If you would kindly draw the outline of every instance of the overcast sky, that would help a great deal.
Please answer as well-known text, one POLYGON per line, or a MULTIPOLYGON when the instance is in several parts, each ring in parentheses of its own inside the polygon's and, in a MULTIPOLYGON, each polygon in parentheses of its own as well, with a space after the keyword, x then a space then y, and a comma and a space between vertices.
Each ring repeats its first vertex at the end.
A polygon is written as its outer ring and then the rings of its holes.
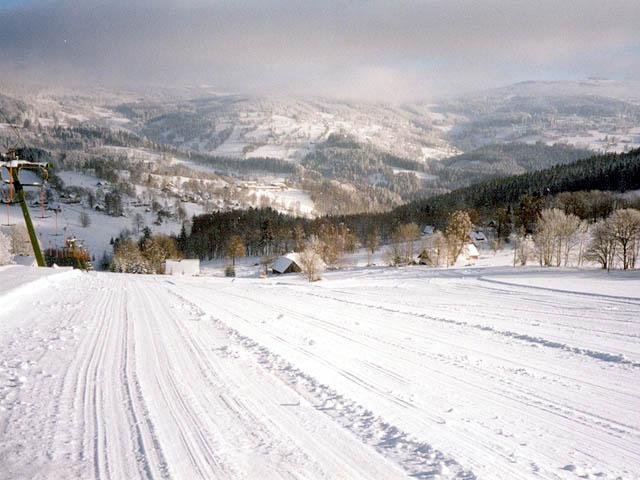
POLYGON ((233 1, 175 0, 0 0, 0 78, 63 83, 135 86, 154 85, 175 86, 209 84, 222 91, 249 93, 290 93, 397 101, 423 98, 531 79, 582 79, 591 76, 640 80, 640 0, 540 0, 469 1, 447 0, 352 0, 348 1, 262 0, 233 1))

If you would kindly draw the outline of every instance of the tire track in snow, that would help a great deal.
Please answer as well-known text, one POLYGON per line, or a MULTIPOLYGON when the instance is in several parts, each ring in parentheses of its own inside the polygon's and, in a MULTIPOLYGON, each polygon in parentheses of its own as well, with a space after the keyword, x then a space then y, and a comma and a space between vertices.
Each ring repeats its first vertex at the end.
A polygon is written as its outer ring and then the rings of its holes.
MULTIPOLYGON (((326 358, 320 357, 305 349, 291 343, 279 336, 259 327, 265 334, 272 337, 307 356, 313 357, 318 362, 371 392, 403 408, 415 408, 415 406, 408 403, 385 391, 384 385, 375 387, 362 381, 357 375, 345 374, 343 369, 326 358)), ((288 312, 303 321, 311 321, 314 326, 348 341, 358 344, 367 349, 373 348, 370 344, 346 334, 349 330, 343 327, 307 314, 301 315, 289 308, 279 305, 277 310, 288 312)), ((520 467, 516 465, 511 465, 514 461, 504 452, 495 450, 492 455, 502 457, 507 461, 505 468, 511 470, 510 478, 518 478, 520 467)), ((419 411, 420 419, 415 421, 422 422, 422 418, 427 418, 431 421, 440 424, 445 423, 442 417, 431 414, 429 409, 419 411)), ((224 295, 256 303, 257 307, 264 309, 265 304, 253 298, 225 291, 224 295)), ((460 388, 467 388, 471 386, 487 393, 495 393, 480 385, 474 384, 470 385, 466 382, 461 382, 454 378, 446 377, 451 382, 460 383, 460 388)), ((222 302, 215 308, 224 310, 230 315, 250 324, 247 320, 224 306, 226 302, 222 302)), ((412 368, 421 369, 427 369, 442 376, 446 374, 421 363, 412 362, 412 368)), ((482 450, 482 438, 477 438, 477 442, 467 447, 478 452, 482 450)), ((381 350, 376 350, 379 355, 384 355, 390 358, 395 356, 386 353, 386 348, 381 350)), ((498 408, 505 408, 504 404, 495 400, 490 400, 498 408)), ((398 347, 400 345, 382 341, 387 345, 398 347)), ((378 337, 370 339, 377 341, 381 341, 378 337)), ((489 401, 485 396, 482 401, 489 401)), ((479 454, 479 459, 484 455, 479 454)))
MULTIPOLYGON (((189 391, 182 388, 176 374, 178 368, 188 364, 190 368, 185 368, 185 372, 193 369, 190 352, 181 351, 178 364, 173 363, 177 359, 167 349, 167 345, 176 345, 176 339, 166 345, 162 338, 168 332, 159 330, 173 327, 173 312, 169 311, 158 298, 152 298, 150 289, 139 285, 131 285, 130 289, 135 289, 136 295, 130 304, 135 308, 138 331, 135 336, 144 342, 142 352, 147 366, 153 365, 155 373, 146 372, 147 379, 151 373, 154 383, 147 388, 142 384, 142 392, 146 395, 153 395, 151 388, 156 389, 160 396, 161 402, 154 401, 163 411, 163 417, 173 419, 176 434, 182 446, 179 451, 188 458, 191 469, 190 476, 204 479, 213 478, 233 478, 233 469, 222 460, 217 454, 218 447, 203 426, 203 420, 206 416, 206 411, 200 409, 196 411, 196 406, 187 395, 189 391), (164 322, 157 321, 164 318, 164 322), (150 322, 155 321, 155 325, 150 322)), ((180 474, 186 474, 187 470, 183 468, 180 474)), ((173 462, 168 459, 169 468, 173 462)))
MULTIPOLYGON (((222 330, 215 328, 208 322, 198 322, 202 318, 195 305, 178 296, 171 295, 179 304, 170 306, 174 311, 166 311, 164 317, 168 321, 162 324, 162 344, 166 341, 180 346, 181 352, 177 366, 189 372, 190 384, 207 387, 192 391, 190 402, 203 408, 199 424, 210 431, 222 430, 225 442, 250 453, 251 463, 266 461, 270 478, 317 478, 321 479, 348 478, 400 478, 401 469, 387 462, 341 429, 333 434, 333 424, 309 405, 299 405, 293 411, 273 401, 284 394, 288 398, 293 392, 276 377, 263 369, 249 353, 238 357, 226 349, 212 348, 221 343, 234 345, 228 335, 222 330), (186 314, 176 316, 176 307, 186 314), (331 438, 318 437, 331 433, 331 438), (242 362, 243 370, 235 363, 242 362)), ((167 304, 167 290, 164 285, 159 288, 145 288, 145 294, 150 296, 153 305, 167 304)), ((241 477, 248 467, 244 466, 239 472, 231 472, 229 478, 241 477)), ((258 475, 252 468, 247 478, 253 478, 258 475)), ((231 451, 233 458, 239 454, 231 451)))
POLYGON ((591 293, 575 291, 531 285, 527 285, 504 281, 505 280, 498 280, 480 275, 476 277, 477 280, 483 282, 512 287, 519 287, 525 289, 530 289, 546 291, 554 293, 559 293, 586 297, 591 298, 595 297, 609 300, 613 300, 619 303, 625 303, 636 306, 640 306, 640 298, 634 297, 618 296, 599 293, 591 293))
POLYGON ((81 464, 85 466, 84 478, 131 478, 135 475, 141 478, 166 478, 163 455, 154 436, 152 425, 145 413, 145 407, 140 396, 134 397, 136 390, 135 362, 129 350, 132 346, 129 340, 130 321, 123 310, 125 303, 123 283, 106 282, 102 279, 91 287, 86 303, 90 308, 84 311, 85 316, 86 332, 70 365, 61 396, 62 402, 58 417, 75 417, 76 432, 69 431, 64 445, 79 439, 75 451, 81 464))
MULTIPOLYGON (((587 427, 593 426, 584 419, 577 418, 572 415, 571 417, 567 417, 563 411, 566 408, 558 405, 551 410, 547 409, 544 404, 537 401, 531 402, 528 396, 532 396, 535 397, 537 395, 529 395, 532 393, 530 389, 529 390, 523 391, 524 395, 514 394, 513 399, 514 401, 519 403, 523 402, 527 405, 536 407, 545 412, 552 415, 559 415, 569 421, 574 421, 587 427)), ((237 315, 237 312, 226 309, 222 306, 229 304, 228 302, 217 302, 216 307, 225 309, 229 314, 240 319, 253 327, 261 330, 267 335, 271 336, 279 341, 284 341, 284 343, 289 343, 273 332, 270 332, 258 323, 247 320, 237 315)), ((254 302, 262 308, 266 305, 270 305, 271 301, 277 298, 282 298, 281 296, 275 297, 270 297, 265 301, 268 303, 264 303, 264 299, 256 299, 256 297, 247 297, 247 296, 235 293, 237 289, 232 290, 224 289, 221 294, 235 297, 244 301, 254 302)), ((284 311, 294 315, 294 318, 300 317, 300 321, 306 322, 310 321, 317 327, 317 321, 321 321, 313 315, 305 314, 304 318, 295 311, 285 306, 287 302, 279 302, 277 306, 275 307, 276 311, 284 311)), ((607 444, 602 444, 602 449, 610 448, 614 445, 609 442, 615 441, 614 442, 617 448, 623 451, 627 451, 629 455, 634 456, 635 454, 629 447, 624 440, 616 438, 617 442, 612 438, 610 438, 607 444)), ((332 334, 348 339, 349 335, 345 335, 347 329, 338 325, 333 325, 332 334)), ((567 436, 575 436, 579 433, 575 432, 571 426, 565 425, 564 431, 567 436)), ((608 429, 611 430, 610 434, 616 434, 613 436, 618 437, 617 432, 619 433, 619 430, 613 431, 610 426, 605 425, 600 422, 595 422, 596 424, 608 429)), ((550 426, 554 426, 555 429, 558 430, 557 422, 552 419, 547 419, 546 423, 550 426)), ((408 348, 407 345, 401 345, 393 343, 388 346, 404 349, 408 348)), ((495 402, 498 410, 508 407, 502 402, 495 402)), ((580 433, 579 435, 588 443, 591 437, 585 433, 580 433)), ((427 365, 423 365, 422 363, 415 363, 415 368, 431 368, 427 365)), ((463 389, 467 388, 472 385, 465 385, 468 379, 460 383, 460 388, 463 389)), ((389 351, 388 347, 384 347, 376 350, 382 354, 389 351)), ((307 350, 290 344, 290 346, 308 354, 307 350)), ((475 387, 480 388, 488 393, 496 393, 489 390, 478 385, 475 387)), ((370 340, 382 341, 380 336, 373 336, 370 340)), ((355 339, 354 341, 358 344, 363 345, 367 343, 361 340, 355 339)), ((514 470, 512 478, 517 478, 518 472, 514 470)), ((320 362, 327 364, 327 360, 323 357, 320 362)), ((553 458, 549 457, 549 465, 553 464, 553 458)), ((540 475, 539 467, 535 467, 534 470, 538 472, 537 475, 540 475)), ((192 296, 192 293, 195 288, 189 289, 189 295, 192 296)), ((505 458, 510 462, 514 461, 505 455, 505 458)), ((451 377, 450 381, 457 381, 455 377, 451 377)), ((502 393, 507 395, 508 397, 510 392, 506 391, 502 393)), ((478 444, 482 444, 482 439, 478 439, 478 444)), ((499 451, 494 454, 504 456, 499 451)), ((415 351, 420 355, 427 352, 422 352, 415 351)), ((483 402, 489 400, 485 397, 483 397, 483 402)), ((393 325, 389 325, 396 329, 397 326, 393 325)), ((339 302, 340 302, 340 299, 333 299, 339 302)), ((323 321, 321 322, 325 324, 329 322, 323 321)), ((540 422, 544 419, 540 416, 540 422)), ((232 304, 237 304, 237 302, 233 302, 232 304)), ((335 365, 333 369, 337 369, 335 365)), ((443 375, 445 373, 438 372, 443 375)), ((332 299, 332 296, 327 298, 332 299)), ((412 331, 412 334, 417 333, 412 331)))
MULTIPOLYGON (((0 339, 9 342, 0 351, 5 360, 0 361, 0 414, 2 429, 0 436, 0 472, 13 472, 16 478, 50 478, 46 466, 53 464, 56 471, 63 471, 67 474, 78 476, 79 472, 75 465, 71 465, 61 456, 58 441, 67 431, 59 413, 61 405, 60 393, 69 373, 68 369, 59 370, 49 361, 67 357, 74 345, 82 309, 62 298, 67 288, 79 282, 77 274, 71 275, 54 275, 56 281, 49 284, 49 298, 32 302, 33 307, 27 311, 17 311, 13 318, 19 320, 14 329, 8 331, 6 337, 0 339), (15 398, 13 402, 6 404, 7 398, 2 393, 4 371, 12 371, 15 364, 22 380, 10 389, 15 398), (19 457, 13 455, 20 451, 19 457)), ((11 313, 14 307, 0 312, 0 316, 11 313)), ((80 297, 75 299, 82 305, 80 297)))
POLYGON ((121 371, 122 384, 125 392, 128 406, 127 411, 134 441, 136 446, 136 458, 141 476, 148 479, 169 477, 168 470, 165 457, 155 432, 153 424, 149 418, 147 410, 140 387, 136 372, 135 343, 132 324, 128 310, 128 286, 125 286, 125 306, 124 310, 125 322, 124 335, 122 335, 123 367, 121 371), (150 462, 148 457, 154 457, 155 462, 150 462), (151 445, 151 450, 145 445, 151 445), (146 430, 140 426, 145 425, 146 430))
POLYGON ((527 343, 539 345, 564 351, 574 354, 590 357, 594 359, 610 363, 625 365, 635 368, 640 368, 640 362, 633 361, 620 354, 615 354, 578 347, 574 347, 564 343, 552 341, 543 338, 511 331, 507 330, 502 330, 486 325, 470 323, 464 321, 432 316, 424 313, 405 311, 386 307, 382 305, 374 305, 362 302, 333 297, 305 291, 304 294, 314 297, 336 301, 346 304, 384 311, 388 313, 407 315, 424 319, 431 321, 455 325, 487 332, 505 337, 513 338, 527 343))
MULTIPOLYGON (((444 478, 471 480, 478 478, 473 472, 464 468, 452 458, 433 448, 430 444, 416 439, 377 416, 371 411, 344 397, 327 385, 322 384, 312 377, 299 370, 278 355, 273 353, 250 338, 243 335, 227 325, 221 320, 210 315, 213 324, 227 335, 229 339, 253 355, 264 369, 274 374, 320 410, 358 437, 362 442, 373 447, 386 457, 402 466, 409 475, 415 478, 432 478, 436 475, 440 475, 444 478)), ((170 291, 184 302, 193 305, 203 317, 206 313, 182 295, 171 290, 170 291)))
MULTIPOLYGON (((510 388, 518 389, 522 395, 519 397, 514 395, 513 399, 517 401, 521 398, 535 397, 541 400, 535 403, 540 409, 556 415, 562 409, 560 405, 555 405, 551 410, 544 406, 544 403, 548 405, 551 400, 540 395, 530 389, 526 389, 518 385, 509 383, 510 388)), ((602 417, 577 409, 576 412, 593 416, 599 421, 595 422, 603 427, 607 426, 600 421, 604 421, 611 425, 606 427, 617 432, 622 431, 614 425, 624 428, 627 433, 634 432, 637 436, 640 432, 637 429, 630 425, 618 422, 611 419, 602 417)), ((414 352, 420 355, 429 355, 429 352, 411 347, 408 345, 391 342, 375 336, 364 334, 364 336, 372 340, 400 350, 406 350, 414 352)), ((397 326, 393 326, 393 328, 419 338, 423 336, 422 332, 416 331, 410 328, 401 328, 397 326)), ((313 323, 319 323, 333 325, 329 322, 324 321, 316 317, 306 316, 306 319, 313 319, 313 323)), ((637 400, 640 398, 627 392, 616 392, 637 400)), ((285 307, 280 306, 279 309, 290 312, 291 314, 298 315, 294 310, 290 310, 285 307)), ((415 368, 432 368, 418 363, 414 363, 415 368)), ((355 339, 352 341, 361 345, 367 345, 365 342, 355 339)), ((325 297, 339 302, 343 299, 337 299, 333 297, 325 297)), ((585 426, 591 424, 585 421, 581 421, 585 426)), ((477 385, 476 385, 478 389, 489 391, 477 385)), ((623 445, 618 445, 618 448, 624 449, 623 445)), ((340 334, 341 337, 350 338, 347 336, 340 334)), ((372 306, 374 309, 378 306, 372 306)), ((455 378, 451 381, 457 381, 455 378)), ((597 385, 591 385, 599 388, 597 385)), ((418 317, 422 318, 419 314, 418 317)), ((576 418, 575 420, 580 421, 576 418)), ((325 329, 324 327, 319 327, 325 329)))

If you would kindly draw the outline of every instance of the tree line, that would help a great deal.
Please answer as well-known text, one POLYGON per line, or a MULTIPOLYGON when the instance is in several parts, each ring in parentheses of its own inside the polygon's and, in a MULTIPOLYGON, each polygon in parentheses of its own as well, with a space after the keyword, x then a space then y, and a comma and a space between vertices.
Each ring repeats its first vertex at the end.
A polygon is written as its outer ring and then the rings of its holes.
POLYGON ((185 228, 178 239, 179 247, 189 256, 204 258, 223 258, 230 237, 237 234, 241 237, 248 255, 261 255, 292 250, 299 236, 306 238, 318 235, 326 225, 339 226, 343 225, 358 242, 364 245, 374 231, 380 243, 390 243, 399 226, 404 224, 431 225, 444 231, 452 213, 456 211, 467 211, 472 223, 478 225, 490 225, 496 229, 498 238, 506 241, 514 231, 524 230, 525 234, 533 233, 542 211, 547 208, 558 208, 565 212, 593 222, 609 215, 615 210, 627 206, 634 206, 634 200, 626 200, 612 192, 640 188, 640 149, 628 153, 599 155, 569 164, 555 166, 546 170, 488 181, 434 197, 408 203, 389 212, 340 216, 334 215, 312 219, 295 217, 279 213, 269 208, 252 208, 244 210, 217 211, 194 217, 189 232, 185 228))

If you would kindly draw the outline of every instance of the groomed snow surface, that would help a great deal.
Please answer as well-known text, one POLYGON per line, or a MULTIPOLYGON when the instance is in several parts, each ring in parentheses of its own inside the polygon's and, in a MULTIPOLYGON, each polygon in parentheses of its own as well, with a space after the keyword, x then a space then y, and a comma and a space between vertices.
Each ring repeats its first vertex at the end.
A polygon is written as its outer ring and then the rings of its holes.
POLYGON ((131 479, 138 478, 221 479, 392 479, 396 478, 449 479, 640 479, 640 276, 637 272, 610 274, 598 271, 486 268, 437 270, 420 267, 402 269, 358 268, 326 274, 324 280, 309 285, 299 276, 228 279, 121 275, 11 266, 0 268, 0 479, 131 479))

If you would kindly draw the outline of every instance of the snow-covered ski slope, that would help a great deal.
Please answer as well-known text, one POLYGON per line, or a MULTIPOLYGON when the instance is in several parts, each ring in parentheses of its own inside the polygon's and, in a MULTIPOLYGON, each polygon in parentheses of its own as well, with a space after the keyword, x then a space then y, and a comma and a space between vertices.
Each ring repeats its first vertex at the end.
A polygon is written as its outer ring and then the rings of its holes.
POLYGON ((640 479, 640 274, 487 268, 445 270, 364 268, 328 274, 323 281, 308 285, 298 275, 266 279, 178 278, 0 267, 0 479, 260 478, 343 479, 443 478, 520 479, 640 479))

